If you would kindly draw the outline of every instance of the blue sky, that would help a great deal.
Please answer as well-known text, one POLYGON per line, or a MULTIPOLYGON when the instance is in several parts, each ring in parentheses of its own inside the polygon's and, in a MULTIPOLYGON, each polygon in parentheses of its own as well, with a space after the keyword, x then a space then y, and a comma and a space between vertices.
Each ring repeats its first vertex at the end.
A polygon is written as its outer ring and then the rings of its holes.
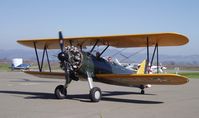
POLYGON ((180 47, 162 48, 162 53, 167 54, 176 54, 183 55, 198 54, 199 34, 199 1, 197 0, 134 0, 1 0, 0 3, 0 50, 13 49, 28 49, 16 43, 16 40, 23 39, 57 37, 59 30, 63 30, 64 36, 85 36, 102 35, 125 34, 143 33, 166 32, 177 32, 185 35, 189 37, 190 41, 188 45, 180 47))

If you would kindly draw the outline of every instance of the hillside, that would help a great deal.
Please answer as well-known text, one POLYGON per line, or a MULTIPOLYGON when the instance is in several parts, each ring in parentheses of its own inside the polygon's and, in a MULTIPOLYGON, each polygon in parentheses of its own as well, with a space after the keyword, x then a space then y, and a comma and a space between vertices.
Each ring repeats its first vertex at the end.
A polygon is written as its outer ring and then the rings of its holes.
MULTIPOLYGON (((176 65, 199 66, 199 55, 177 55, 173 56, 169 55, 160 55, 160 59, 159 59, 162 64, 171 65, 176 65)), ((36 60, 35 55, 35 54, 34 50, 27 50, 18 49, 14 50, 0 50, 0 58, 1 62, 3 60, 11 61, 11 59, 16 58, 22 58, 25 60, 34 61, 36 60)), ((116 55, 113 54, 115 54, 119 51, 118 50, 112 49, 111 50, 107 50, 107 51, 103 56, 115 56, 112 58, 116 58, 119 60, 124 62, 128 62, 130 63, 135 62, 139 63, 142 60, 146 58, 146 54, 143 53, 139 54, 135 54, 135 55, 131 53, 127 52, 123 52, 116 55), (128 57, 130 58, 125 58, 128 57), (131 56, 132 55, 134 56, 131 56)), ((54 51, 49 51, 49 57, 51 61, 57 61, 57 60, 56 56, 59 51, 57 50, 52 50, 54 51)), ((41 56, 42 55, 42 51, 39 51, 39 55, 41 56)), ((156 58, 154 58, 154 63, 156 60, 156 58)))

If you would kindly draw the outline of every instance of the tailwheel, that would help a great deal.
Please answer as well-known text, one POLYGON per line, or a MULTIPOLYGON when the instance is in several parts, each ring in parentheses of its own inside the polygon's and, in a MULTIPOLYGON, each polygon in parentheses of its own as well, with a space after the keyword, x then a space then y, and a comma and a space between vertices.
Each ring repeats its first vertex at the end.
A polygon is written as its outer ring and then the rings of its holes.
POLYGON ((62 99, 66 98, 67 93, 67 89, 63 86, 65 85, 58 85, 55 89, 54 93, 57 99, 62 99))
POLYGON ((141 91, 141 94, 145 94, 145 92, 143 88, 141 91))
POLYGON ((141 93, 141 94, 145 94, 144 88, 146 87, 144 85, 140 85, 141 93))
POLYGON ((99 102, 101 99, 101 95, 102 97, 100 88, 96 87, 95 87, 91 89, 90 92, 89 96, 92 102, 99 102))

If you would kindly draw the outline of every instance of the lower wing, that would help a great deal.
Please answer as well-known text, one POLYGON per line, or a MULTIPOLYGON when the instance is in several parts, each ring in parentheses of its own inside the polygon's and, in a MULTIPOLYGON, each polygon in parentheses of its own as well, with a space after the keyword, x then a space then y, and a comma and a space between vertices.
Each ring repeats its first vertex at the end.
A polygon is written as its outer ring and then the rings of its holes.
POLYGON ((159 85, 177 85, 184 84, 188 82, 188 78, 185 77, 180 75, 172 74, 97 74, 96 76, 100 82, 100 78, 101 79, 103 80, 101 81, 114 82, 118 84, 121 83, 123 85, 131 86, 132 85, 144 85, 148 84, 159 85))
MULTIPOLYGON (((99 81, 112 84, 123 85, 129 86, 140 85, 152 84, 155 85, 177 85, 184 84, 188 82, 188 78, 185 77, 180 75, 172 74, 96 74, 97 81, 99 81)), ((45 78, 62 79, 66 78, 64 76, 64 72, 46 72, 28 71, 24 71, 25 73, 33 75, 38 77, 45 78)))
POLYGON ((46 78, 59 79, 64 79, 65 77, 64 73, 62 72, 45 72, 31 71, 24 71, 25 73, 36 76, 42 78, 46 78))
MULTIPOLYGON (((57 79, 65 79, 65 73, 63 72, 46 72, 32 71, 24 71, 24 73, 32 75, 38 77, 42 78, 57 79)), ((78 79, 82 80, 86 80, 80 76, 79 75, 80 78, 78 79)))

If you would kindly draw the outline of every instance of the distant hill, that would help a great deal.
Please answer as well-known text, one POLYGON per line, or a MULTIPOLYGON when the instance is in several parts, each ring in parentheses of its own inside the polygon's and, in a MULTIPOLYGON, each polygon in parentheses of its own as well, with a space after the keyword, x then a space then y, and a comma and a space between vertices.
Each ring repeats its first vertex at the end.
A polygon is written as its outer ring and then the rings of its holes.
MULTIPOLYGON (((169 55, 160 55, 160 59, 159 59, 162 64, 177 65, 182 65, 199 66, 199 55, 188 55, 184 56, 178 55, 173 56, 169 55)), ((29 60, 36 61, 36 59, 34 50, 29 50, 17 49, 13 50, 15 49, 11 50, 0 50, 0 60, 10 60, 14 58, 22 58, 25 60, 29 60)), ((119 51, 115 49, 111 49, 107 50, 103 56, 114 56, 114 58, 116 58, 121 61, 126 62, 133 63, 131 62, 136 62, 138 63, 142 61, 140 60, 146 59, 146 54, 143 53, 139 54, 133 54, 128 51, 129 52, 124 52, 116 54, 118 55, 113 55, 115 54, 119 51), (126 57, 130 57, 128 59, 124 58, 126 57)), ((49 51, 49 56, 52 62, 53 61, 57 61, 57 60, 56 56, 59 51, 57 50, 52 50, 54 51, 49 51)), ((39 55, 41 56, 42 55, 42 51, 39 51, 39 55)), ((154 59, 154 63, 156 60, 156 56, 154 59)))
POLYGON ((34 57, 34 55, 32 55, 32 54, 34 50, 30 51, 31 50, 25 50, 17 49, 13 50, 15 49, 11 50, 0 50, 0 59, 6 59, 19 58, 30 59, 34 57))
MULTIPOLYGON (((36 59, 35 55, 35 51, 33 50, 29 50, 17 49, 13 49, 11 50, 0 50, 0 59, 5 59, 10 60, 14 58, 23 58, 25 60, 34 60, 36 59)), ((56 57, 52 56, 54 55, 58 52, 54 51, 49 51, 49 56, 54 59, 56 57)), ((38 54, 41 56, 42 55, 42 51, 38 50, 38 54)))

